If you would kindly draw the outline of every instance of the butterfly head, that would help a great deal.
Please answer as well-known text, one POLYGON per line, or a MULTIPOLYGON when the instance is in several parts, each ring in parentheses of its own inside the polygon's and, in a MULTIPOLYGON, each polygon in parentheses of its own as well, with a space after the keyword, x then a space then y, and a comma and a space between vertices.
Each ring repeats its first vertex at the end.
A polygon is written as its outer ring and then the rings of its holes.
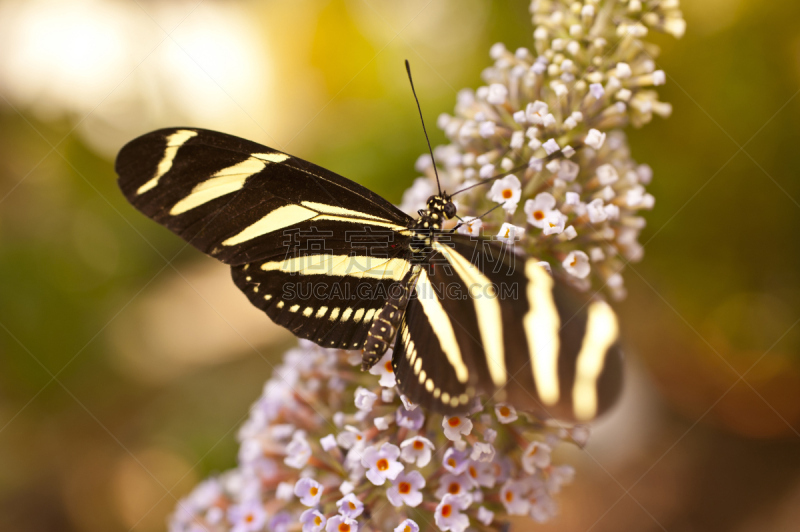
POLYGON ((446 193, 442 193, 441 195, 430 196, 427 201, 427 210, 429 214, 436 214, 441 218, 442 217, 449 220, 456 216, 457 209, 451 198, 451 196, 446 193))

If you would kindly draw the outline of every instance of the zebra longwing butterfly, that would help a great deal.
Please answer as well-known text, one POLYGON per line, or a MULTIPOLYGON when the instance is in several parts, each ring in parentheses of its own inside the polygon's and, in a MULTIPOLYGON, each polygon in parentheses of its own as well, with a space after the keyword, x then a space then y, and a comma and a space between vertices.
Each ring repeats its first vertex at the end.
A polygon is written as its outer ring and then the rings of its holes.
POLYGON ((297 336, 326 347, 362 350, 364 369, 372 366, 393 346, 392 364, 401 391, 413 402, 446 414, 466 412, 475 394, 487 394, 543 416, 582 421, 592 419, 610 407, 620 392, 622 369, 615 314, 605 302, 587 299, 556 280, 533 259, 519 256, 497 242, 466 237, 444 229, 444 223, 456 216, 456 207, 446 192, 431 197, 416 220, 366 188, 321 167, 265 146, 218 132, 192 128, 154 130, 126 144, 115 161, 121 190, 135 207, 204 252, 231 266, 234 282, 256 307, 297 336))

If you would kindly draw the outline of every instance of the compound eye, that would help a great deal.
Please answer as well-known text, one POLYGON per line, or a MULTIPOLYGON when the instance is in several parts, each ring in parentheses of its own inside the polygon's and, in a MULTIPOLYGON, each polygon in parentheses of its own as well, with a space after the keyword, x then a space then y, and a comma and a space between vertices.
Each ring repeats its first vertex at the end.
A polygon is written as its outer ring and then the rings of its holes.
POLYGON ((457 209, 454 203, 450 202, 444 205, 444 213, 447 219, 451 219, 452 218, 456 215, 457 209))

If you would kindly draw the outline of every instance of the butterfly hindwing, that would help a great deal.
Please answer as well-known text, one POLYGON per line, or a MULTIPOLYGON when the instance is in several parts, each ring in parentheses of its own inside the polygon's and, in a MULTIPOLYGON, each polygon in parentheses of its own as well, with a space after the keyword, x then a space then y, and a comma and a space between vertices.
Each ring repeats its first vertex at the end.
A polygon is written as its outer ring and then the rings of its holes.
POLYGON ((344 235, 349 231, 359 231, 367 227, 390 231, 400 239, 405 238, 411 218, 371 191, 341 176, 305 161, 259 144, 221 133, 193 128, 171 128, 152 132, 135 139, 122 148, 115 162, 120 186, 129 201, 142 212, 170 229, 201 250, 229 264, 244 264, 286 252, 285 230, 314 230, 332 235, 328 243, 341 251, 349 248, 344 235))
POLYGON ((621 387, 621 355, 616 342, 616 319, 607 304, 580 296, 562 283, 556 282, 535 260, 515 255, 509 248, 495 243, 453 235, 449 244, 443 241, 435 244, 435 253, 427 282, 433 295, 424 293, 425 283, 417 283, 417 299, 411 302, 395 346, 394 364, 401 389, 411 400, 445 413, 464 412, 475 393, 481 393, 498 401, 507 401, 524 410, 537 412, 544 417, 583 421, 596 417, 613 403, 621 387))

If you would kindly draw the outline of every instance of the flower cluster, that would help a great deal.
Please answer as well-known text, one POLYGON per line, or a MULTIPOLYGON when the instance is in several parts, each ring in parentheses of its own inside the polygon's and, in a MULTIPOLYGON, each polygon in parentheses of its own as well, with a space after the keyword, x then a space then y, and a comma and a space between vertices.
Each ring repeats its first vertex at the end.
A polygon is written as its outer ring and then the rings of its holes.
POLYGON ((171 532, 249 532, 262 531, 345 532, 434 530, 460 532, 470 527, 500 531, 507 516, 529 516, 540 523, 550 519, 557 509, 554 497, 574 476, 571 466, 552 464, 550 452, 564 440, 583 445, 589 436, 585 427, 564 427, 535 420, 503 403, 477 402, 469 415, 448 417, 425 412, 397 394, 389 354, 368 374, 356 370, 361 357, 351 352, 324 349, 303 341, 301 347, 288 351, 239 432, 241 444, 237 468, 205 481, 179 503, 171 522, 171 532))
MULTIPOLYGON (((644 190, 653 177, 650 168, 631 159, 623 127, 630 124, 638 128, 651 120, 654 114, 666 117, 671 114, 671 105, 661 102, 652 87, 664 84, 667 76, 655 64, 658 48, 643 40, 651 30, 663 31, 680 38, 685 28, 677 0, 535 0, 530 4, 535 28, 533 50, 521 47, 512 53, 499 43, 490 50, 495 64, 482 72, 486 86, 459 92, 454 117, 443 113, 437 123, 451 142, 434 150, 443 188, 454 192, 497 176, 504 176, 456 196, 459 213, 465 221, 458 231, 475 235, 483 232, 507 243, 517 242, 528 253, 550 263, 554 273, 581 289, 606 287, 616 299, 625 295, 621 271, 628 261, 639 261, 644 251, 637 238, 646 221, 637 213, 654 206, 654 198, 644 190), (480 220, 474 220, 499 204, 503 206, 480 220)), ((419 158, 416 168, 424 174, 405 195, 402 208, 414 213, 435 189, 434 171, 429 155, 419 158)))

